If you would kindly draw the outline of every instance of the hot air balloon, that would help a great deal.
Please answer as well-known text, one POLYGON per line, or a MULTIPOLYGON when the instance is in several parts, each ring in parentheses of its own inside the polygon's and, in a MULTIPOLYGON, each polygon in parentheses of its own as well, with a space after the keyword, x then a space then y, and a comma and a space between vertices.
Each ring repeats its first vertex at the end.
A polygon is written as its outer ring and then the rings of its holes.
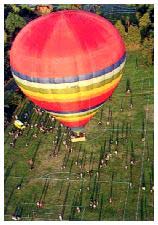
MULTIPOLYGON (((14 41, 10 53, 10 63, 13 76, 16 82, 25 95, 34 103, 50 113, 65 126, 71 129, 75 135, 81 140, 85 140, 84 134, 84 127, 108 98, 110 97, 118 85, 122 76, 122 72, 126 58, 126 52, 124 43, 118 31, 109 21, 102 17, 95 14, 80 10, 63 10, 40 17, 30 22, 19 32, 14 41)), ((73 142, 78 139, 72 139, 73 142)))

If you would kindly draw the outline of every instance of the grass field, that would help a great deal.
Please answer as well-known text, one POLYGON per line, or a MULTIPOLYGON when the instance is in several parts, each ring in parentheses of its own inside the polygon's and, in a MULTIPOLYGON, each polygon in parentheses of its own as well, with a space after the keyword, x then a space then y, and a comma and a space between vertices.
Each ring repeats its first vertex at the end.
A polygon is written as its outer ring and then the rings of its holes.
POLYGON ((138 51, 128 52, 124 74, 119 86, 110 100, 108 100, 86 127, 86 142, 80 143, 74 143, 66 142, 68 133, 65 128, 60 126, 58 122, 53 122, 47 113, 39 115, 32 109, 33 105, 26 98, 17 109, 15 113, 23 121, 23 114, 29 109, 32 113, 29 119, 31 124, 35 124, 43 121, 46 127, 54 126, 54 131, 47 133, 41 133, 37 127, 27 127, 24 131, 23 135, 18 138, 14 148, 9 146, 12 139, 8 132, 12 130, 14 126, 12 122, 5 130, 5 220, 11 220, 12 215, 18 207, 22 220, 59 220, 59 213, 64 220, 103 220, 107 221, 120 220, 153 220, 153 201, 154 195, 152 190, 153 186, 153 111, 153 85, 154 81, 153 74, 153 66, 148 66, 142 61, 141 52, 138 51), (126 89, 127 80, 131 81, 130 82, 131 93, 127 94, 126 89), (34 169, 29 170, 28 159, 33 159, 34 169), (39 200, 44 202, 44 208, 37 208, 36 203, 39 200), (90 207, 90 201, 97 201, 96 208, 90 207), (17 184, 21 184, 21 190, 17 189, 17 184), (36 132, 37 138, 32 137, 36 132), (98 124, 100 120, 102 123, 98 124))

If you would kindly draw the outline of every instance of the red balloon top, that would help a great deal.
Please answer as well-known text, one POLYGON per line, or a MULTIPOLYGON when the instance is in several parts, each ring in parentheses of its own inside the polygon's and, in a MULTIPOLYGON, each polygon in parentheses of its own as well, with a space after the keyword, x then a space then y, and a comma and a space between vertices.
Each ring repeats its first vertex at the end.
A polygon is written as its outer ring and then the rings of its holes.
POLYGON ((125 52, 125 47, 121 37, 116 28, 107 20, 95 14, 80 10, 64 10, 46 15, 32 21, 21 30, 14 41, 10 54, 11 67, 18 72, 26 75, 32 77, 48 78, 80 75, 89 73, 103 69, 117 62, 125 52))

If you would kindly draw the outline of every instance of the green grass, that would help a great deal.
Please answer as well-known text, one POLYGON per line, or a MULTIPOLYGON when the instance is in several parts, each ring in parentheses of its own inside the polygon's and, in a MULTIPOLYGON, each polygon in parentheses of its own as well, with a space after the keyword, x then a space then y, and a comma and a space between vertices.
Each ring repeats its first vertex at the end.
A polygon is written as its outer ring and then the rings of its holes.
MULTIPOLYGON (((153 160, 153 105, 154 101, 153 96, 153 66, 148 66, 143 63, 141 59, 141 52, 128 52, 124 74, 119 86, 113 95, 111 101, 107 101, 103 106, 102 125, 98 125, 101 115, 101 109, 86 127, 86 142, 80 143, 72 143, 72 151, 70 154, 62 142, 58 157, 49 157, 53 147, 53 142, 58 131, 59 123, 57 122, 53 133, 42 134, 37 128, 26 128, 22 136, 17 140, 15 148, 11 148, 9 144, 12 139, 7 133, 13 128, 13 123, 5 129, 5 220, 11 220, 11 216, 14 212, 17 206, 23 207, 22 216, 22 220, 59 220, 58 215, 63 213, 63 220, 103 220, 107 221, 120 220, 153 220, 153 195, 150 191, 151 182, 153 182, 152 172, 153 160), (107 143, 104 153, 111 151, 111 155, 110 159, 106 165, 99 169, 99 177, 97 177, 98 167, 101 149, 104 145, 106 139, 107 143), (44 208, 37 210, 36 203, 41 197, 46 178, 49 184, 44 201, 44 208), (99 204, 96 209, 90 209, 89 204, 93 193, 99 204), (131 141, 133 144, 135 163, 130 172, 130 160, 132 156, 131 149, 131 141), (30 171, 27 161, 31 158, 35 158, 34 169, 30 171), (128 95, 125 92, 127 79, 129 79, 132 93, 128 95), (142 129, 143 119, 145 122, 145 142, 142 141, 142 129), (112 110, 112 119, 109 125, 107 125, 109 108, 112 110), (142 190, 142 175, 144 172, 146 190, 142 190), (21 191, 15 188, 21 181, 23 179, 21 191), (108 143, 110 136, 114 140, 109 149, 108 143), (131 96, 132 94, 133 109, 129 108, 131 96), (92 177, 88 175, 87 170, 93 170, 92 177), (76 207, 80 206, 81 212, 77 214, 76 207), (126 132, 126 126, 131 127, 131 131, 126 132), (38 133, 38 139, 33 138, 34 133, 38 133), (137 56, 138 60, 138 69, 135 65, 137 56), (118 135, 118 148, 115 142, 118 135), (112 203, 109 203, 110 194, 112 197, 112 203), (64 163, 66 169, 60 169, 64 163), (123 111, 119 111, 122 103, 123 111), (118 155, 114 154, 117 147, 118 155), (83 171, 83 178, 79 175, 83 171), (28 143, 28 148, 24 145, 28 143), (78 160, 78 165, 74 164, 78 160), (114 176, 112 182, 112 173, 114 176), (129 186, 132 181, 132 187, 129 186), (124 168, 128 165, 127 169, 124 168)), ((30 120, 32 124, 38 123, 42 120, 46 122, 48 127, 52 124, 51 120, 45 112, 42 116, 38 116, 34 111, 30 120)), ((26 99, 22 105, 18 108, 16 113, 21 117, 23 113, 31 104, 26 99)), ((61 133, 66 132, 62 126, 61 133)), ((65 141, 66 135, 62 137, 65 141)))

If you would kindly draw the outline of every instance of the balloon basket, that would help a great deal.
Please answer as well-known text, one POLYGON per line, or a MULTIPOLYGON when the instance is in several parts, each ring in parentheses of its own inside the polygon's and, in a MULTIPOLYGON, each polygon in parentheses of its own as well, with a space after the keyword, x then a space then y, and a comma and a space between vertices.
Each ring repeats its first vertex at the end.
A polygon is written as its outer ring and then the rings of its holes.
POLYGON ((86 140, 85 135, 85 133, 79 133, 81 132, 77 133, 72 133, 71 136, 71 142, 78 142, 85 141, 86 140))
POLYGON ((71 142, 79 142, 87 140, 84 138, 86 137, 76 137, 72 138, 71 136, 71 142))

